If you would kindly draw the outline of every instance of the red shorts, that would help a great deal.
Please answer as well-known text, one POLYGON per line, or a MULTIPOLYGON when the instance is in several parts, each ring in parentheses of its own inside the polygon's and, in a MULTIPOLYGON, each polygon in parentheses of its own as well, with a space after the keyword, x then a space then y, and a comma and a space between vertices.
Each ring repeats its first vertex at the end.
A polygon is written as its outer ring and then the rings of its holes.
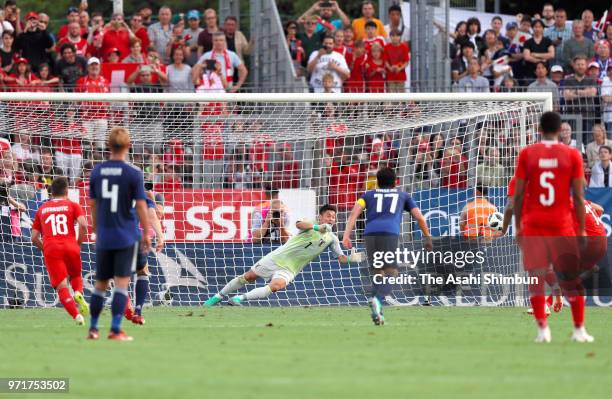
POLYGON ((607 250, 607 236, 590 236, 586 238, 587 240, 587 245, 585 249, 581 251, 581 270, 589 270, 593 268, 602 258, 606 256, 607 250))
POLYGON ((76 245, 70 245, 52 244, 45 247, 43 252, 45 264, 47 269, 52 287, 57 287, 62 281, 68 277, 72 278, 80 276, 82 268, 81 263, 80 248, 76 245))
POLYGON ((572 228, 564 229, 566 230, 543 228, 535 228, 523 227, 518 241, 522 251, 524 268, 527 271, 541 270, 546 271, 551 264, 556 272, 569 272, 578 270, 580 266, 580 253, 578 240, 572 228))

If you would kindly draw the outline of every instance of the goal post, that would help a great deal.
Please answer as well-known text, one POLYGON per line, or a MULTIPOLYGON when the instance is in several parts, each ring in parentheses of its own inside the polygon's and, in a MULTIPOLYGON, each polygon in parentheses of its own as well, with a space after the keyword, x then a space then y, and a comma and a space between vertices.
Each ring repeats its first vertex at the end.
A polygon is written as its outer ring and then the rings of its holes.
MULTIPOLYGON (((45 271, 41 253, 30 244, 31 223, 36 210, 48 197, 46 189, 53 176, 64 175, 70 179, 70 197, 84 207, 87 213, 88 177, 93 167, 106 158, 105 141, 112 126, 128 127, 133 139, 130 161, 143 169, 146 181, 152 184, 166 237, 165 251, 149 254, 152 305, 199 305, 234 276, 244 273, 261 257, 279 245, 278 227, 261 241, 253 237, 254 225, 268 218, 296 235, 295 220, 316 218, 317 207, 328 202, 338 207, 337 233, 341 237, 350 210, 362 192, 375 186, 375 172, 384 165, 396 169, 400 188, 410 193, 422 210, 435 237, 457 236, 460 210, 474 195, 474 187, 487 186, 490 201, 501 210, 505 204, 506 190, 519 149, 535 140, 540 114, 553 108, 551 93, 414 93, 354 94, 266 93, 233 94, 227 93, 68 93, 0 92, 1 175, 0 190, 25 207, 25 212, 4 201, 0 223, 0 307, 55 306, 56 300, 45 271), (270 207, 277 195, 286 211, 279 218, 270 207)), ((365 303, 369 283, 366 265, 341 266, 326 253, 301 273, 291 286, 257 305, 340 305, 365 303)), ((455 297, 445 292, 433 295, 417 284, 395 289, 389 303, 414 304, 430 300, 442 304, 478 303, 500 305, 522 305, 521 292, 493 284, 455 297)), ((487 243, 489 271, 502 274, 521 273, 516 248, 510 236, 487 243)), ((92 291, 95 268, 95 244, 88 241, 81 247, 86 294, 92 291)), ((416 249, 419 244, 419 231, 407 215, 402 228, 401 245, 416 249)), ((359 221, 353 241, 363 248, 363 220, 359 221)))

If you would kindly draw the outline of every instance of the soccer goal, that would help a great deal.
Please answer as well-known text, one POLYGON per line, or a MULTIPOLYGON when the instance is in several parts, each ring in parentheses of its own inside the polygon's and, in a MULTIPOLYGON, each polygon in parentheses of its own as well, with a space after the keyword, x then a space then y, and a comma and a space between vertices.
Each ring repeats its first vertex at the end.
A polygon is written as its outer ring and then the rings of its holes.
MULTIPOLYGON (((48 198, 46 187, 57 174, 70 177, 72 198, 87 209, 88 179, 91 169, 105 157, 105 138, 113 126, 127 126, 132 136, 131 162, 144 171, 146 188, 153 189, 166 238, 165 250, 148 256, 151 285, 151 305, 198 305, 233 277, 247 271, 259 258, 279 245, 281 224, 291 235, 296 233, 295 222, 301 218, 315 219, 318 207, 329 202, 339 208, 336 230, 341 238, 347 216, 360 194, 375 186, 375 173, 383 165, 396 169, 399 187, 412 194, 438 241, 459 234, 459 212, 473 198, 476 186, 487 187, 489 200, 502 210, 518 150, 535 139, 539 115, 553 107, 549 93, 329 94, 147 94, 7 93, 0 93, 0 134, 3 142, 0 194, 2 208, 0 248, 0 307, 40 307, 56 305, 55 294, 49 284, 40 252, 30 244, 30 227, 37 208, 48 198), (264 219, 272 212, 273 231, 253 235, 253 219, 255 214, 264 219), (277 195, 283 206, 282 213, 269 210, 277 195)), ((326 253, 306 268, 286 290, 259 305, 337 305, 365 303, 369 283, 366 264, 341 266, 326 253)), ((460 285, 432 292, 420 284, 409 284, 395 289, 389 303, 417 304, 429 301, 442 304, 467 303, 506 305, 522 304, 522 292, 500 285, 483 285, 479 291, 461 292, 460 285)), ((521 273, 519 255, 511 236, 483 243, 487 250, 486 271, 501 274, 521 273)), ((92 289, 95 265, 95 244, 88 240, 81 250, 86 294, 92 289)), ((406 215, 400 242, 411 248, 420 248, 420 235, 406 215)), ((362 247, 363 221, 359 221, 353 242, 362 247)), ((405 272, 414 273, 428 269, 426 265, 404 265, 405 272)))

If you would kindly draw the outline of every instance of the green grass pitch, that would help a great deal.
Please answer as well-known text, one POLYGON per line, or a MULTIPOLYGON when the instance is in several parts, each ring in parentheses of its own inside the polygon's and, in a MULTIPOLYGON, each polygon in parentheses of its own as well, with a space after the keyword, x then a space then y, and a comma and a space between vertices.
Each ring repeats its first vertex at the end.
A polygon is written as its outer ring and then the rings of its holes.
MULTIPOLYGON (((554 341, 547 345, 534 345, 535 330, 532 318, 521 308, 410 307, 386 308, 387 325, 378 328, 371 323, 367 309, 362 307, 260 308, 218 307, 209 310, 193 308, 147 308, 145 326, 126 325, 126 330, 135 337, 135 342, 108 342, 105 337, 109 322, 109 311, 105 310, 101 323, 102 339, 97 342, 85 341, 86 328, 74 325, 62 309, 0 310, 0 377, 70 377, 70 393, 64 396, 55 394, 48 397, 87 398, 266 398, 374 398, 379 399, 408 398, 609 398, 612 379, 612 309, 587 308, 587 327, 596 338, 595 344, 578 344, 568 341, 571 329, 569 308, 550 317, 554 341)), ((49 396, 18 394, 18 398, 49 396)))

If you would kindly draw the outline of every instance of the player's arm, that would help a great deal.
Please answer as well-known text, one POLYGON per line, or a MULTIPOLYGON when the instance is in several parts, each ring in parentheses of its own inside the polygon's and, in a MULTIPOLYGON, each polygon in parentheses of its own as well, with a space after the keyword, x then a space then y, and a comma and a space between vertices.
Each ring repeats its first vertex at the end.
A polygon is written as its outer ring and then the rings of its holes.
POLYGON ((327 232, 332 231, 332 226, 328 224, 318 224, 308 221, 301 220, 296 222, 296 226, 299 230, 303 231, 314 230, 323 233, 327 232))
POLYGON ((89 202, 89 206, 91 214, 92 222, 92 229, 94 233, 97 231, 97 214, 96 199, 90 197, 89 202))
POLYGON ((431 234, 427 225, 427 223, 422 213, 418 207, 413 207, 410 211, 411 215, 416 221, 425 238, 425 249, 429 251, 433 249, 432 239, 431 238, 431 234))
POLYGON ((572 181, 572 194, 574 205, 574 210, 576 215, 576 219, 578 223, 578 231, 576 232, 578 236, 585 236, 585 206, 584 201, 583 182, 584 182, 583 178, 573 178, 572 181))
MULTIPOLYGON (((148 215, 148 207, 145 199, 137 199, 136 202, 136 209, 139 220, 142 228, 144 232, 148 231, 150 227, 148 215)), ((146 233, 142 235, 143 250, 147 252, 150 250, 150 237, 146 233)))
POLYGON ((87 222, 86 217, 82 215, 77 218, 78 232, 78 237, 77 241, 79 245, 79 246, 85 241, 87 233, 87 222))
POLYGON ((514 209, 514 197, 509 197, 506 205, 504 211, 504 215, 503 224, 501 232, 501 235, 505 235, 507 233, 512 217, 514 209))
POLYGON ((600 205, 596 203, 592 202, 590 202, 590 206, 598 217, 602 217, 601 216, 604 212, 604 208, 600 205))
POLYGON ((42 251, 43 249, 43 244, 40 231, 36 229, 32 229, 31 232, 31 240, 34 246, 35 246, 42 251))
POLYGON ((525 190, 525 180, 517 177, 515 185, 514 204, 513 211, 517 228, 520 229, 521 223, 521 216, 523 207, 525 190))
POLYGON ((352 210, 347 223, 343 236, 342 242, 346 249, 351 249, 352 245, 350 238, 352 232, 355 226, 357 219, 362 213, 366 206, 365 200, 361 197, 355 204, 352 210))
POLYGON ((156 252, 161 252, 164 246, 164 236, 162 227, 161 222, 158 218, 156 208, 149 208, 147 209, 149 219, 151 222, 152 227, 156 235, 156 252))
POLYGON ((350 255, 345 255, 340 246, 339 239, 334 234, 334 239, 330 246, 332 252, 337 259, 339 263, 344 264, 357 263, 361 262, 365 260, 365 254, 362 252, 356 252, 356 248, 352 248, 350 255))

